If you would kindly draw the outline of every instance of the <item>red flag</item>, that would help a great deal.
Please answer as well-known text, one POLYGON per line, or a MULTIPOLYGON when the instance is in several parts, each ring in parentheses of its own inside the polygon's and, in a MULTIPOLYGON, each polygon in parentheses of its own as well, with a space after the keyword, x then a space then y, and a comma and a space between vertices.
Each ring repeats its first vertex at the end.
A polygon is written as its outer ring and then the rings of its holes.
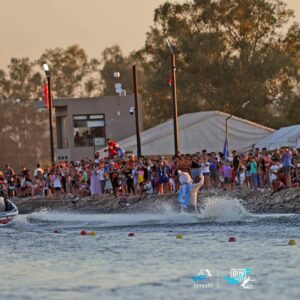
POLYGON ((44 87, 44 92, 45 104, 48 109, 49 107, 49 97, 48 90, 48 86, 45 82, 44 87))
POLYGON ((173 84, 173 82, 172 73, 171 75, 170 73, 170 77, 168 83, 171 88, 173 84))

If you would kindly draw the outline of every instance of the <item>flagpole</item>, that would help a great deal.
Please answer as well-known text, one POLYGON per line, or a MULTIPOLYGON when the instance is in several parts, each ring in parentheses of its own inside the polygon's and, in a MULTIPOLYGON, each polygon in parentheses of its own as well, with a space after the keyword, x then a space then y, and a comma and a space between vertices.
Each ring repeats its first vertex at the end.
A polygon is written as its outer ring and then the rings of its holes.
POLYGON ((177 93, 176 74, 176 67, 175 56, 173 47, 169 41, 170 40, 166 39, 167 44, 170 51, 171 65, 171 76, 172 90, 173 110, 173 117, 174 137, 174 143, 175 153, 176 157, 179 153, 178 138, 178 118, 177 99, 177 93))
POLYGON ((47 77, 48 85, 48 92, 49 110, 49 116, 50 134, 50 141, 51 159, 51 163, 53 163, 55 162, 54 153, 54 146, 53 129, 53 124, 52 107, 52 103, 51 86, 51 81, 50 76, 47 77))
POLYGON ((135 108, 135 115, 136 131, 137 149, 137 154, 138 158, 141 158, 141 141, 140 137, 139 112, 139 104, 138 93, 137 78, 136 65, 133 65, 133 78, 134 90, 135 108))
POLYGON ((175 155, 178 155, 179 151, 178 142, 178 118, 177 99, 177 95, 176 76, 176 71, 175 54, 173 53, 171 53, 171 58, 172 78, 172 89, 173 107, 173 111, 174 135, 174 139, 175 155))
POLYGON ((49 116, 50 137, 50 142, 51 160, 51 164, 53 164, 55 162, 54 149, 53 127, 53 121, 52 108, 52 104, 51 85, 51 76, 49 68, 47 64, 45 64, 43 65, 47 80, 48 88, 48 92, 49 116))

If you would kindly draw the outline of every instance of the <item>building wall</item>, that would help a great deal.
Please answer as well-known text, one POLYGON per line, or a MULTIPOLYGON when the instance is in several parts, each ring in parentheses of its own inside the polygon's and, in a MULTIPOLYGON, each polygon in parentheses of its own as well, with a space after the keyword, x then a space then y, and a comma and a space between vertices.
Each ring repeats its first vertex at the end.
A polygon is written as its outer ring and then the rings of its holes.
MULTIPOLYGON (((57 149, 56 154, 56 158, 61 159, 66 159, 75 161, 83 159, 86 157, 92 158, 96 149, 93 147, 74 147, 74 139, 73 116, 76 115, 104 114, 105 118, 105 132, 106 138, 111 138, 117 141, 135 134, 135 118, 134 114, 130 114, 130 108, 134 106, 134 96, 103 96, 105 97, 93 98, 63 99, 54 99, 53 105, 55 108, 55 118, 65 116, 67 119, 67 126, 68 148, 62 149, 57 149)), ((142 128, 142 111, 140 114, 141 130, 142 128)))

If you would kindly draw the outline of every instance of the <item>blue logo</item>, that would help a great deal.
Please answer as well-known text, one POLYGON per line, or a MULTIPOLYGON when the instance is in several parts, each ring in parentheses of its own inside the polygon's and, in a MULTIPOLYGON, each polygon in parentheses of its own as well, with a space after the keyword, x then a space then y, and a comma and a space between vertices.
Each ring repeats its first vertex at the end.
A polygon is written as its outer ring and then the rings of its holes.
POLYGON ((252 289, 253 287, 254 286, 250 283, 256 280, 249 276, 253 274, 252 268, 243 268, 241 269, 231 269, 230 274, 225 276, 224 277, 225 281, 232 285, 240 285, 242 288, 247 289, 252 289))
POLYGON ((213 285, 209 280, 212 276, 212 275, 209 269, 201 269, 196 276, 193 277, 194 287, 203 288, 209 288, 213 287, 213 285))
POLYGON ((200 283, 198 282, 206 283, 207 277, 206 275, 197 275, 194 277, 193 278, 194 283, 200 283))

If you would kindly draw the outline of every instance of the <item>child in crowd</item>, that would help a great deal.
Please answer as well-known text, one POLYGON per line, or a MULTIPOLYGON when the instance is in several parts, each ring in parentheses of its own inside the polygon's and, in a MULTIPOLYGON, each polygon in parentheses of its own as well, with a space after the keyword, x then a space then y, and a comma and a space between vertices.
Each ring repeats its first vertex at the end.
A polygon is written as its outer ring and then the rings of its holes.
POLYGON ((232 171, 229 160, 228 162, 227 160, 225 163, 225 165, 223 165, 222 174, 224 178, 224 189, 229 191, 230 189, 231 191, 232 183, 231 185, 232 171))

